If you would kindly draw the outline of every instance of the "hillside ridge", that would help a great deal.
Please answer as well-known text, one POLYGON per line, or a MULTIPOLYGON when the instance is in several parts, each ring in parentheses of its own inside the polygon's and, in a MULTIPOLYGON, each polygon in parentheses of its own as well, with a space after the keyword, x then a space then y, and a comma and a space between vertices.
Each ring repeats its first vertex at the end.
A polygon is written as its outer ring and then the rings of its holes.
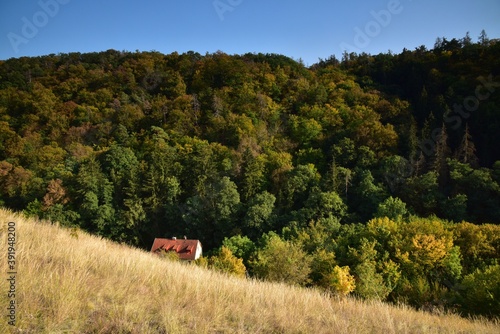
MULTIPOLYGON (((316 290, 231 277, 198 267, 159 258, 147 252, 97 237, 80 230, 64 228, 45 222, 29 219, 5 209, 0 209, 2 249, 6 249, 8 222, 15 222, 17 275, 15 300, 17 305, 15 327, 7 324, 4 316, 0 324, 0 332, 5 333, 186 333, 194 331, 198 333, 452 333, 494 333, 499 331, 499 324, 478 320, 469 320, 453 315, 433 315, 403 307, 395 307, 382 303, 332 298, 316 290)), ((8 291, 8 280, 1 279, 0 292, 8 291)), ((8 304, 7 294, 1 292, 0 300, 2 307, 8 304)), ((7 271, 5 254, 0 268, 4 276, 7 271)))

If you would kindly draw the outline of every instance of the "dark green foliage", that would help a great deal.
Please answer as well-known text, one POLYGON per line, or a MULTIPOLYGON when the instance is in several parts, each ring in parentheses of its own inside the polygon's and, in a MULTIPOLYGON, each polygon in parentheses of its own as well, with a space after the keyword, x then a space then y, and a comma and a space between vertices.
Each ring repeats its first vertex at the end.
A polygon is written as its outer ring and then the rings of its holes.
POLYGON ((235 222, 235 217, 239 209, 240 201, 240 197, 235 184, 228 177, 224 177, 214 182, 208 182, 204 186, 204 193, 191 197, 187 199, 183 216, 187 229, 188 233, 193 237, 204 240, 204 244, 209 248, 215 247, 221 243, 224 237, 233 235, 237 229, 235 222))
POLYGON ((275 205, 276 197, 270 193, 265 191, 254 196, 248 203, 248 207, 245 215, 243 219, 244 227, 246 234, 250 236, 258 237, 272 229, 273 225, 275 205))
POLYGON ((397 221, 401 221, 408 217, 408 212, 405 203, 398 198, 389 197, 381 203, 379 204, 376 212, 374 217, 386 217, 393 220, 397 221))
POLYGON ((238 258, 242 259, 245 265, 247 266, 253 254, 256 249, 255 243, 246 236, 237 235, 230 238, 224 238, 222 244, 227 248, 238 258))
POLYGON ((439 202, 443 195, 439 192, 438 177, 437 173, 433 172, 429 172, 420 176, 415 176, 407 180, 404 188, 404 192, 401 193, 402 199, 412 207, 418 215, 427 216, 437 213, 439 202))
POLYGON ((330 221, 341 222, 346 215, 347 211, 347 207, 339 195, 334 192, 323 192, 318 188, 314 188, 310 193, 302 208, 294 213, 294 218, 299 222, 301 226, 305 226, 309 221, 330 221))

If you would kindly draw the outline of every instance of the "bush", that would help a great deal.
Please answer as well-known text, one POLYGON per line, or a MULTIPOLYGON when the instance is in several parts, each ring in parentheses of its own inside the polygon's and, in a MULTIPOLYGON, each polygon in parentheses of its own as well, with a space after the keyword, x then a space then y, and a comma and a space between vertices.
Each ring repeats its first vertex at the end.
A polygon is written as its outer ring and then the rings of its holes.
POLYGON ((257 251, 255 259, 251 263, 253 273, 258 277, 272 281, 281 282, 297 285, 306 285, 309 281, 309 275, 311 271, 310 267, 312 259, 302 249, 298 244, 283 240, 276 233, 270 233, 264 237, 264 246, 257 251))
POLYGON ((391 291, 391 289, 384 284, 384 279, 382 275, 376 271, 376 263, 373 261, 366 261, 361 263, 356 266, 355 270, 357 277, 355 290, 356 294, 364 298, 369 299, 373 299, 384 300, 388 296, 391 291))
POLYGON ((208 262, 209 268, 212 268, 222 272, 241 277, 245 277, 246 273, 246 268, 243 263, 243 260, 234 256, 230 249, 224 246, 222 246, 218 253, 210 258, 208 262))
POLYGON ((161 249, 158 253, 160 257, 166 259, 170 261, 180 261, 179 255, 174 251, 168 251, 164 249, 161 249))
POLYGON ((478 269, 464 278, 463 283, 464 292, 462 294, 462 308, 466 313, 475 314, 480 314, 490 316, 494 316, 500 314, 500 265, 492 265, 483 270, 478 269))

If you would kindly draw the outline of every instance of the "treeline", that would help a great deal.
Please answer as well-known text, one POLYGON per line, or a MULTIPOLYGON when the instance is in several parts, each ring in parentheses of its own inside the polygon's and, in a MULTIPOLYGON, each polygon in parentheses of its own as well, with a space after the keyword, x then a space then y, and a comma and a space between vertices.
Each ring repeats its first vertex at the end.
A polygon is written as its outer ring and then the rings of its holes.
MULTIPOLYGON (((497 78, 500 74, 498 57, 500 53, 500 40, 490 40, 483 30, 475 44, 468 33, 461 39, 437 38, 433 50, 428 50, 423 46, 417 48, 413 51, 405 50, 400 54, 385 53, 373 56, 366 54, 344 54, 340 67, 355 75, 362 86, 371 86, 404 99, 412 105, 412 115, 416 124, 417 135, 424 149, 424 154, 429 155, 435 148, 429 143, 437 141, 438 134, 432 131, 441 127, 444 123, 448 132, 448 144, 452 149, 460 147, 467 124, 477 150, 473 162, 484 167, 490 167, 500 159, 500 147, 496 144, 500 139, 500 135, 497 129, 500 82, 497 78)), ((333 58, 328 61, 322 61, 316 67, 337 61, 333 58)))
POLYGON ((458 285, 466 286, 467 275, 483 276, 498 269, 499 248, 497 223, 500 212, 500 153, 492 140, 498 137, 498 92, 499 44, 477 42, 450 50, 417 50, 396 55, 347 55, 340 63, 332 58, 309 68, 285 56, 270 54, 227 55, 221 52, 203 55, 192 53, 164 55, 156 52, 133 53, 113 51, 86 54, 74 53, 0 61, 0 204, 70 226, 78 226, 99 235, 148 249, 154 237, 184 235, 202 240, 205 251, 213 251, 215 258, 238 250, 233 247, 220 248, 226 238, 246 238, 257 246, 252 256, 239 254, 251 274, 270 278, 280 270, 264 269, 275 255, 265 255, 266 246, 305 252, 299 267, 311 269, 299 283, 330 286, 333 279, 321 276, 327 271, 354 278, 358 295, 401 300, 405 298, 414 304, 435 301, 441 288, 453 292, 458 285), (488 238, 488 251, 470 250, 454 237, 460 225, 472 240, 488 238), (386 292, 363 293, 369 284, 381 286, 378 279, 385 279, 386 292), (382 235, 368 234, 368 226, 382 222, 393 227, 380 227, 382 235), (464 110, 475 109, 467 116, 452 110, 453 104, 467 101, 464 110), (429 264, 419 264, 420 253, 431 252, 439 248, 439 255, 427 255, 429 264), (425 297, 410 297, 417 281, 425 297), (363 282, 363 270, 374 274, 373 283, 363 282), (386 264, 399 279, 387 282, 386 264), (461 268, 450 273, 446 260, 461 268), (412 224, 422 224, 423 232, 412 230, 412 224), (408 272, 407 263, 415 263, 415 268, 408 272), (491 225, 478 226, 463 222, 491 225))
POLYGON ((466 222, 452 223, 433 218, 403 217, 406 211, 401 201, 390 198, 381 207, 379 215, 398 210, 400 215, 392 219, 387 217, 371 219, 367 224, 340 224, 328 218, 310 222, 307 227, 292 226, 284 228, 280 236, 271 231, 255 242, 245 236, 235 236, 225 239, 221 248, 210 257, 199 259, 197 264, 239 276, 243 276, 249 273, 253 276, 268 280, 306 286, 316 286, 336 295, 353 294, 364 299, 374 299, 407 304, 429 311, 442 312, 446 310, 471 315, 499 316, 500 308, 498 300, 500 288, 500 267, 499 263, 500 227, 492 224, 476 225, 466 222))

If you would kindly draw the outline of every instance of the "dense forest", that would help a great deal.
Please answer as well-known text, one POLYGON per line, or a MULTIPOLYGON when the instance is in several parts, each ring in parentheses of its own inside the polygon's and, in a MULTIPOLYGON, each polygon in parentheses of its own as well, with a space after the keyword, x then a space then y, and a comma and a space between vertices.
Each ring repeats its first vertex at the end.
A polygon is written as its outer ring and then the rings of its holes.
POLYGON ((404 303, 431 309, 451 309, 464 314, 499 315, 500 307, 500 151, 500 43, 482 34, 478 40, 438 38, 432 51, 422 47, 396 54, 344 54, 340 61, 333 56, 310 67, 283 55, 250 53, 242 55, 184 53, 128 52, 71 53, 0 61, 0 205, 149 250, 154 237, 185 236, 202 240, 206 256, 201 264, 229 272, 299 285, 320 287, 331 292, 404 303))

